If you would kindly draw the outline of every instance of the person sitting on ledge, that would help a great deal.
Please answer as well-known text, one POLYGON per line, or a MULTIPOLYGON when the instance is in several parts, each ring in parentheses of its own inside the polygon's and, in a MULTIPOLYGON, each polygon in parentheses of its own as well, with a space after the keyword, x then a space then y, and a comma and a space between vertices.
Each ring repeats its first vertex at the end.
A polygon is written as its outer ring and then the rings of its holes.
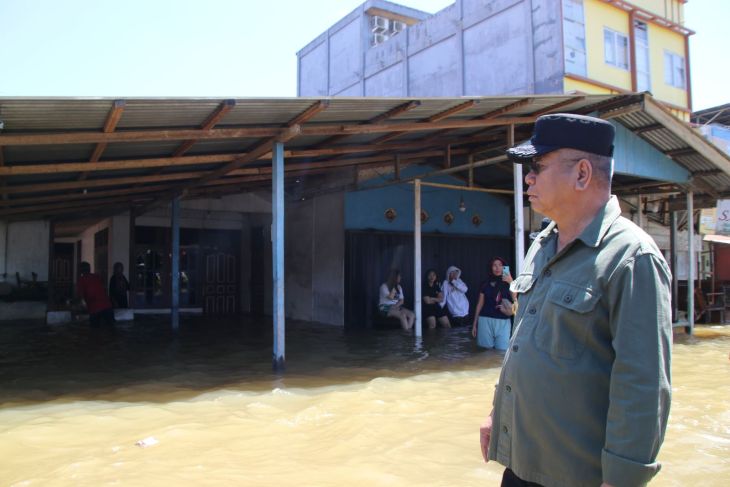
POLYGON ((379 295, 379 311, 382 316, 399 318, 403 330, 410 330, 413 326, 415 320, 415 316, 414 312, 403 307, 404 299, 404 294, 400 284, 401 276, 399 270, 391 270, 387 281, 380 286, 379 295))

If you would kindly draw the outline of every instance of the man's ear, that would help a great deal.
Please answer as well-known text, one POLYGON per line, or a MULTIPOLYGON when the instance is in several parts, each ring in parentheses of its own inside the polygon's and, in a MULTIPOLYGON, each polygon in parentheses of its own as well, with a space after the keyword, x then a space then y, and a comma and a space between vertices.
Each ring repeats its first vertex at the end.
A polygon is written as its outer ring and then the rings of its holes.
POLYGON ((587 159, 583 157, 576 165, 577 174, 577 178, 575 182, 575 189, 578 191, 583 191, 587 190, 592 180, 592 176, 593 170, 592 163, 587 159))

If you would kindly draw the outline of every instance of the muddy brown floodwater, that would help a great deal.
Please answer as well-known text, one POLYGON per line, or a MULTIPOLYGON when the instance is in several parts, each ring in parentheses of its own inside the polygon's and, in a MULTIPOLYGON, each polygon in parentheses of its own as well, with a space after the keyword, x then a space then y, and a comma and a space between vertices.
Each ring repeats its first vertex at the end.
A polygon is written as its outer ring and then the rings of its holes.
MULTIPOLYGON (((177 336, 162 322, 149 320, 96 331, 79 324, 53 328, 29 322, 0 326, 0 486, 219 486, 230 485, 265 486, 485 486, 498 485, 502 468, 495 463, 483 464, 478 447, 478 426, 488 411, 502 356, 476 350, 466 328, 426 333, 422 343, 398 331, 345 332, 338 328, 291 322, 287 323, 287 373, 280 377, 271 373, 271 325, 249 320, 207 322, 202 319, 184 322, 177 336), (151 445, 143 448, 134 443, 148 438, 151 445)), ((730 486, 730 327, 700 327, 694 337, 676 335, 673 366, 674 397, 668 433, 659 458, 665 464, 652 486, 730 486)))

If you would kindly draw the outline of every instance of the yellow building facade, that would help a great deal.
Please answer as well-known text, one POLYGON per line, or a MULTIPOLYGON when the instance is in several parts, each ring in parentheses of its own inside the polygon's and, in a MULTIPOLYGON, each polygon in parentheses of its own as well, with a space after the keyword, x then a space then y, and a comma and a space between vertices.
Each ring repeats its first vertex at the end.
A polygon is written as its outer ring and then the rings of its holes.
POLYGON ((648 91, 681 119, 688 120, 691 109, 688 39, 694 32, 684 26, 684 5, 687 0, 635 0, 631 2, 620 0, 562 0, 565 67, 564 91, 589 94, 604 93, 639 92, 648 91))

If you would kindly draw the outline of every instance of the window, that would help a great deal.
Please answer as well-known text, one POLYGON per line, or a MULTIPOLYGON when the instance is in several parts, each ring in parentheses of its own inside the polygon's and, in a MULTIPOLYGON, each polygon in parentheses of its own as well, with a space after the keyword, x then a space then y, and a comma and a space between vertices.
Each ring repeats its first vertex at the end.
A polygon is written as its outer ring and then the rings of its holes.
POLYGON ((649 59, 649 45, 647 24, 640 21, 635 21, 634 27, 635 39, 635 51, 636 67, 637 91, 642 92, 651 90, 649 59))
POLYGON ((604 55, 605 63, 618 68, 628 70, 629 68, 628 36, 622 34, 607 28, 604 28, 604 55))
POLYGON ((563 0, 563 9, 564 55, 565 69, 567 73, 583 76, 587 76, 586 59, 586 52, 585 29, 583 0, 563 0))
POLYGON ((664 53, 664 75, 666 84, 682 89, 686 89, 686 82, 685 61, 684 57, 665 50, 664 53))

